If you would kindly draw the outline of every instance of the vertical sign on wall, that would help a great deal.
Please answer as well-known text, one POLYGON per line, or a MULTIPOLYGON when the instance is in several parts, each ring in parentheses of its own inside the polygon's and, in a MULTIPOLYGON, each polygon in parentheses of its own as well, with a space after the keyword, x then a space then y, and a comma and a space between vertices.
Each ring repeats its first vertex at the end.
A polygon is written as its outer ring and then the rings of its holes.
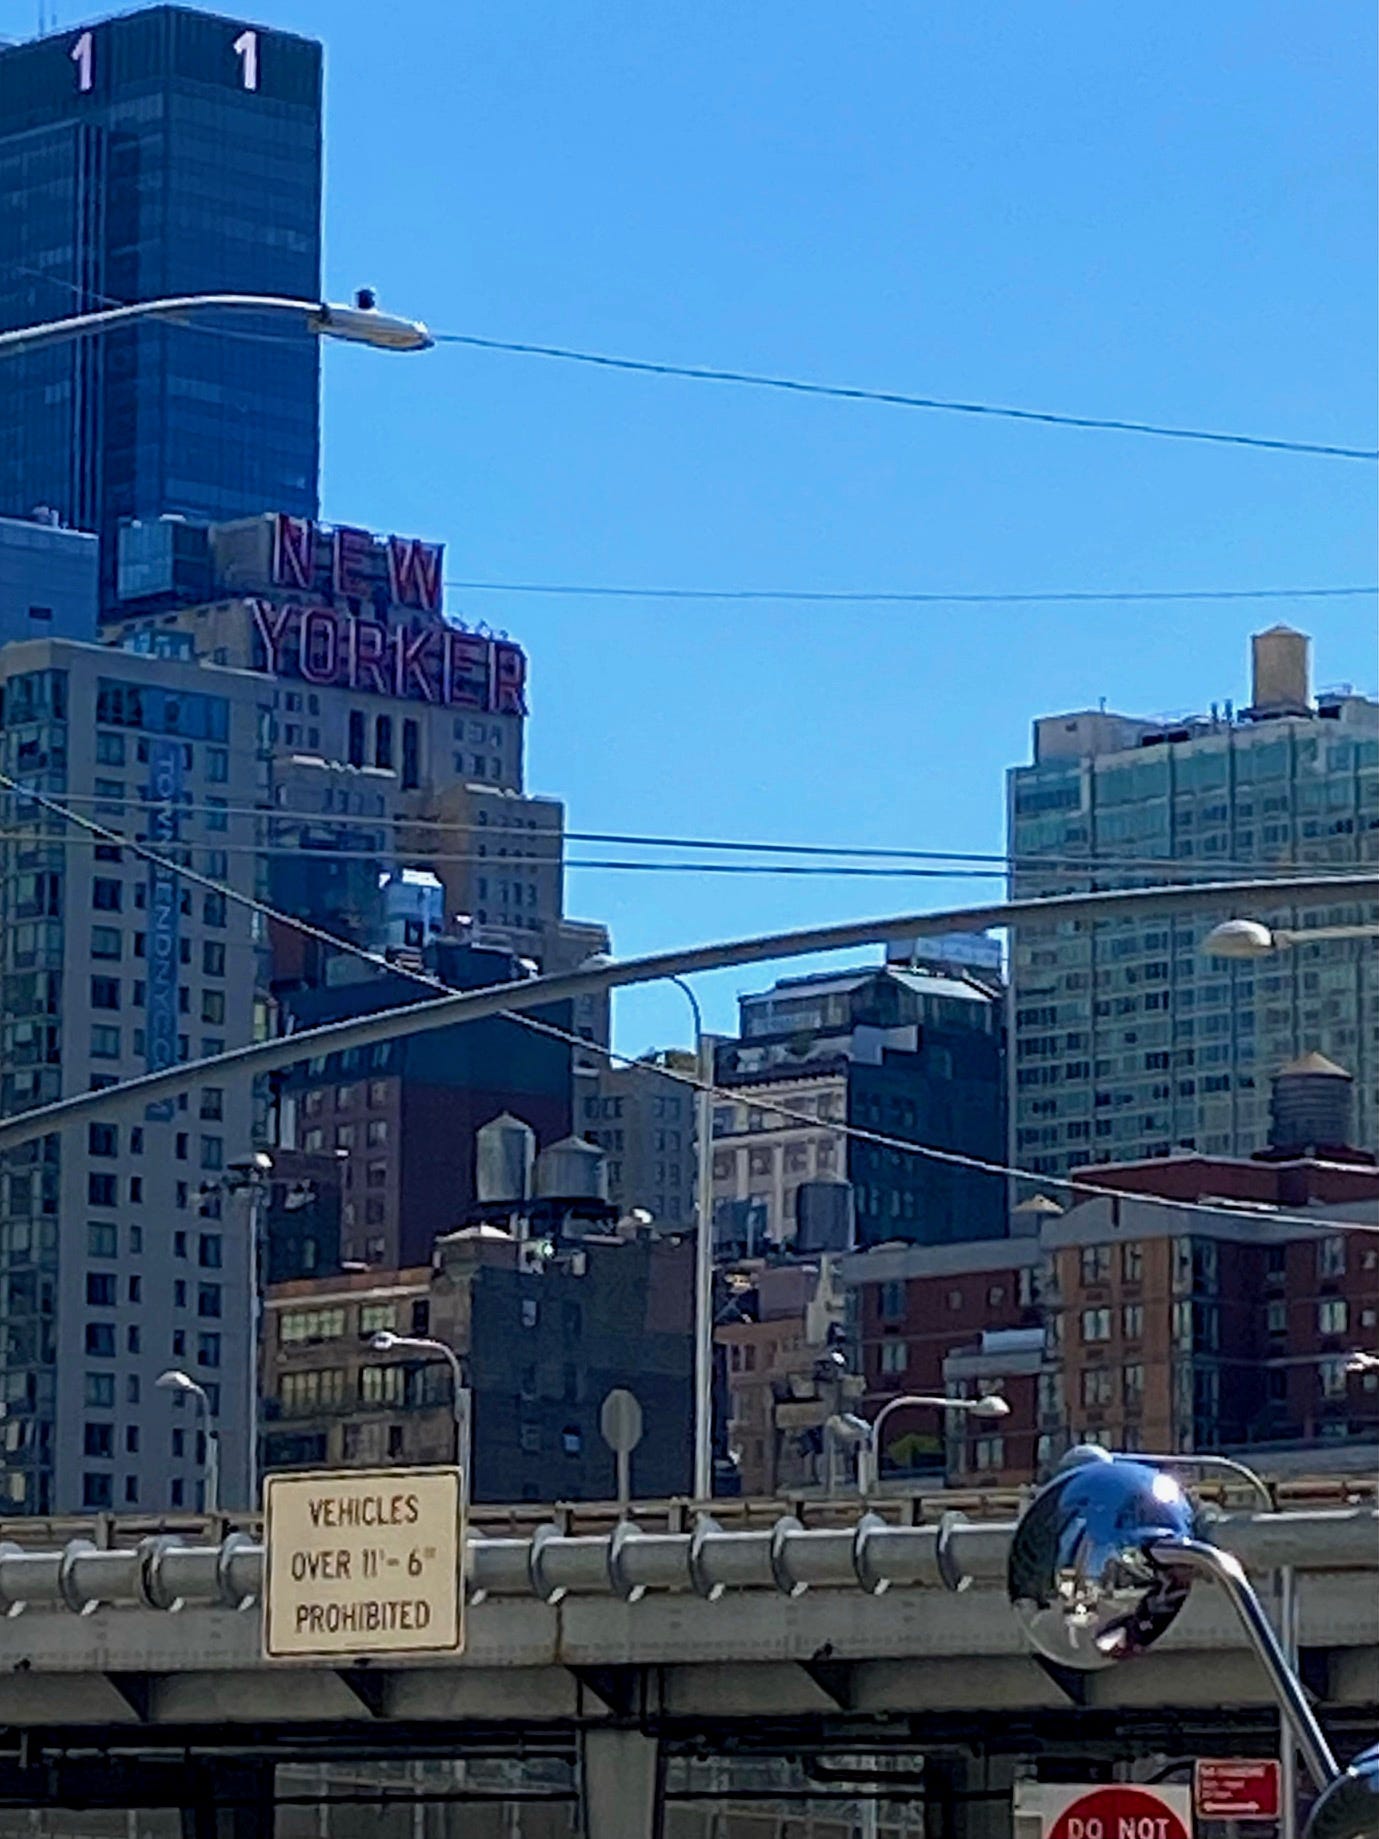
MULTIPOLYGON (((179 903, 178 875, 170 868, 155 862, 149 868, 147 953, 146 1068, 151 1073, 176 1065, 178 1057, 179 903)), ((174 738, 160 736, 149 739, 149 780, 145 795, 149 808, 148 836, 153 849, 161 855, 168 853, 178 837, 178 812, 183 786, 183 744, 174 738)), ((147 1107, 148 1117, 167 1121, 173 1114, 173 1104, 166 1100, 147 1107)))

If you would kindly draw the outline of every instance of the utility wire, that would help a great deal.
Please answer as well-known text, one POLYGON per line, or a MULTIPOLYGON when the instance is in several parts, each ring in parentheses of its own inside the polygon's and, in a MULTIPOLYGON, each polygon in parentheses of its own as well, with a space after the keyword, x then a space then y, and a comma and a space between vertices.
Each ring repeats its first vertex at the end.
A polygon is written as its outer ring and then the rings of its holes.
MULTIPOLYGON (((1298 863, 1261 863, 1225 857, 1126 856, 1115 854, 1055 856, 850 845, 836 846, 801 843, 594 831, 528 829, 389 814, 364 815, 304 810, 298 807, 226 805, 189 801, 177 806, 179 818, 190 813, 254 819, 281 826, 301 825, 335 830, 412 829, 420 835, 480 836, 497 846, 487 856, 469 858, 493 865, 602 867, 603 859, 577 862, 564 858, 559 847, 549 854, 523 854, 516 848, 575 842, 634 848, 713 852, 828 860, 984 865, 1023 874, 1068 873, 1084 877, 1115 871, 1218 875, 1227 869, 1258 876, 1295 874, 1298 863)), ((88 805, 109 816, 119 804, 139 802, 135 794, 71 794, 64 797, 66 806, 88 805)), ((404 859, 442 860, 426 847, 397 851, 404 859)), ((1349 873, 1352 865, 1334 864, 1337 875, 1349 873)), ((1304 865, 1323 875, 1330 864, 1304 865)), ((219 831, 205 830, 206 840, 221 835, 219 831)), ((18 797, 30 796, 19 781, 18 797)))
POLYGON ((1088 416, 850 386, 834 385, 761 373, 634 359, 565 347, 455 333, 435 333, 436 343, 519 355, 534 356, 605 369, 703 381, 721 382, 798 394, 1024 422, 1372 462, 1379 459, 1379 450, 1326 443, 1301 441, 1126 419, 1088 416))
MULTIPOLYGON (((550 856, 482 855, 399 848, 385 841, 376 847, 308 846, 299 842, 251 843, 228 841, 216 831, 190 841, 181 837, 173 847, 190 853, 191 846, 219 855, 301 859, 311 863, 396 861, 401 866, 457 865, 481 868, 497 876, 534 873, 549 869, 617 872, 819 879, 1004 880, 1009 872, 1006 867, 874 866, 851 863, 821 864, 766 862, 668 861, 550 856)), ((143 839, 112 830, 107 837, 62 838, 34 832, 0 830, 0 842, 27 842, 34 850, 113 846, 138 851, 143 839)), ((1195 863, 1194 867, 1215 879, 1226 864, 1219 861, 1195 863)), ((1154 865, 1174 871, 1172 863, 1167 861, 1154 865)), ((1060 878, 1070 873, 1066 868, 1057 868, 1060 878)), ((1336 874, 1347 873, 1343 864, 1336 874)))
MULTIPOLYGON (((1137 1193, 1065 1177, 1038 1174, 1025 1169, 905 1140, 859 1126, 825 1119, 754 1094, 749 1101, 755 1108, 816 1130, 981 1173, 1020 1180, 1085 1197, 1108 1197, 1194 1213, 1267 1220, 1317 1230, 1379 1234, 1379 1225, 1358 1221, 1319 1220, 1251 1204, 1224 1206, 1137 1193)), ((24 792, 51 813, 106 841, 126 846, 149 863, 220 894, 229 901, 386 972, 445 995, 457 994, 453 987, 429 973, 400 964, 272 906, 228 884, 190 870, 142 844, 132 844, 45 794, 24 792)), ((645 1062, 519 1011, 500 1011, 504 1018, 629 1067, 645 1062)), ((718 1085, 658 1064, 656 1074, 725 1102, 743 1103, 743 1090, 718 1085)), ((10 776, 0 771, 0 789, 23 790, 10 776)), ((214 1066, 219 1055, 201 1061, 198 1076, 214 1066)), ((119 1085, 105 1089, 109 1097, 118 1097, 119 1085)), ((801 1077, 810 1077, 806 1066, 801 1066, 801 1077)))
POLYGON ((1084 590, 1033 592, 973 592, 708 588, 524 582, 458 579, 445 581, 448 590, 520 595, 702 602, 785 602, 839 604, 968 605, 1034 605, 1128 603, 1212 602, 1345 599, 1379 595, 1379 585, 1246 589, 1128 590, 1084 590))
MULTIPOLYGON (((1242 447, 1315 456, 1371 461, 1379 460, 1379 450, 1268 437, 1119 418, 1092 417, 965 400, 826 383, 737 370, 645 360, 536 343, 495 339, 470 334, 437 332, 432 335, 436 343, 518 355, 535 356, 606 369, 700 381, 710 381, 841 400, 860 401, 946 413, 1242 447)), ((230 327, 167 320, 167 327, 209 336, 287 343, 293 336, 285 332, 253 333, 230 327)), ((83 299, 97 299, 107 306, 131 303, 65 282, 58 282, 83 299)), ((19 271, 46 282, 55 279, 21 264, 19 271)))

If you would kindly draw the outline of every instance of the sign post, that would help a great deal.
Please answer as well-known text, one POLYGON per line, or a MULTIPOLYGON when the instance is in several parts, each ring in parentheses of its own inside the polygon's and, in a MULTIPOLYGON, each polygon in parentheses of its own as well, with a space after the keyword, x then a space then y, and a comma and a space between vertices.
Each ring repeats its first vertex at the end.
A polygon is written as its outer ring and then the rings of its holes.
POLYGON ((454 1467, 271 1474, 265 1484, 265 1570, 263 1604, 263 1647, 268 1659, 331 1660, 360 1656, 458 1654, 464 1649, 463 1576, 465 1533, 460 1469, 454 1467))
POLYGON ((1124 1784, 1073 1786, 1017 1784, 1015 1808, 1017 1820, 1037 1820, 1041 1839, 1192 1839, 1191 1792, 1183 1786, 1124 1784))
POLYGON ((1281 1807, 1281 1765, 1279 1759, 1198 1759, 1194 1771, 1194 1802, 1197 1815, 1204 1819, 1229 1820, 1278 1820, 1281 1807))

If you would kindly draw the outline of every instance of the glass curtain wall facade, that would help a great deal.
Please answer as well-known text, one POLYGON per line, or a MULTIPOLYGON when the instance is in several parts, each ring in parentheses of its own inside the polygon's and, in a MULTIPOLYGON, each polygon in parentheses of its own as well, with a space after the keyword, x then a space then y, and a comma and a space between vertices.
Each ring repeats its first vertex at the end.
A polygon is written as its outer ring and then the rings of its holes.
MULTIPOLYGON (((1191 1150, 1213 1155, 1249 1155, 1268 1143, 1270 1075, 1305 1051, 1319 1051, 1356 1075, 1356 1120, 1362 1146, 1372 1147, 1379 1102, 1379 949, 1372 940, 1316 944, 1241 963, 1214 959, 1200 950, 1207 931, 1233 914, 1225 908, 1214 915, 1020 927, 1012 945, 1012 1159, 1017 1166, 1054 1175, 1090 1161, 1129 1160, 1191 1150)), ((1373 864, 1379 857, 1379 704, 1349 695, 1319 702, 1316 713, 1244 723, 1219 718, 1165 732, 1118 718, 1080 718, 1094 748, 1101 737, 1112 742, 1107 751, 1056 751, 1010 773, 1008 827, 1014 897, 1248 874, 1267 867, 1373 864)), ((1329 909, 1277 909, 1245 915, 1288 929, 1375 921, 1376 910, 1339 905, 1329 909)))
MULTIPOLYGON (((318 299, 321 258, 321 47, 312 41, 173 6, 160 6, 0 51, 0 330, 165 296, 216 291, 318 299)), ((283 319, 234 313, 178 326, 153 323, 85 337, 8 360, 0 371, 0 513, 23 515, 47 505, 67 524, 109 537, 121 519, 173 513, 216 521, 270 509, 317 514, 319 355, 315 336, 283 319)))

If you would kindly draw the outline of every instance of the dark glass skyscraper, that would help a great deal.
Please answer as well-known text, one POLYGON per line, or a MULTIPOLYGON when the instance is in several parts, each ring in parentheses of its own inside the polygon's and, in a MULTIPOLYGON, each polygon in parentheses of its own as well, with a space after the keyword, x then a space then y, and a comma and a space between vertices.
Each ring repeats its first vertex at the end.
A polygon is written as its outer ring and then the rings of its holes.
MULTIPOLYGON (((322 54, 317 43, 178 6, 160 6, 0 51, 0 329, 163 296, 225 291, 316 299, 320 297, 322 54)), ((316 338, 280 317, 235 314, 178 325, 152 322, 0 361, 0 513, 27 514, 39 503, 108 539, 122 519, 172 513, 213 521, 272 509, 312 516, 318 511, 319 359, 316 338)), ((113 572, 113 543, 107 541, 106 580, 113 572)))

